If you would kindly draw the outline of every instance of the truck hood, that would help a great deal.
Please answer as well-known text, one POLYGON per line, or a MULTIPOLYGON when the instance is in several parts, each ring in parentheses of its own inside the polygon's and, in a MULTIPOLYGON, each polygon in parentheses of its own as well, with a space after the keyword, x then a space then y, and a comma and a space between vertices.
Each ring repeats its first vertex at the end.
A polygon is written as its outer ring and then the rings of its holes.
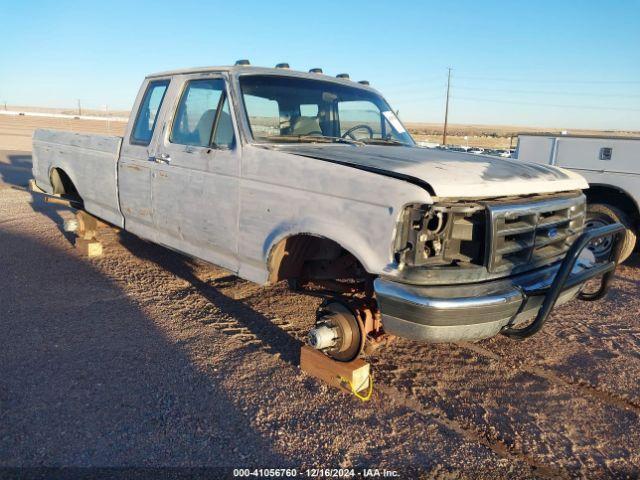
POLYGON ((419 183, 431 190, 431 194, 439 197, 474 198, 550 193, 588 188, 587 182, 579 174, 556 167, 509 159, 432 149, 391 146, 357 146, 341 144, 294 144, 274 147, 281 151, 369 170, 419 183))

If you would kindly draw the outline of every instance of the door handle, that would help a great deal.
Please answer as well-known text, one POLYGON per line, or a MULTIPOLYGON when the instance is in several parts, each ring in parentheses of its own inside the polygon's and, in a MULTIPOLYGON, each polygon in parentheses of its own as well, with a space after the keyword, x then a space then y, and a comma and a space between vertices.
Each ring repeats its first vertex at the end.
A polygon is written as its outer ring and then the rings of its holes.
POLYGON ((169 154, 165 153, 160 153, 162 154, 149 156, 148 159, 149 161, 153 161, 157 163, 169 164, 171 160, 171 156, 169 154))

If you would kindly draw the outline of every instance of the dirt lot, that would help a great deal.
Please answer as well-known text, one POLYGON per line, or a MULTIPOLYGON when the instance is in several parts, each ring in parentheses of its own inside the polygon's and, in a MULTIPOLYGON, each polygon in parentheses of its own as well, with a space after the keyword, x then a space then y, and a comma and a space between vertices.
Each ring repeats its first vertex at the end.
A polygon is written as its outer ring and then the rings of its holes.
POLYGON ((542 333, 520 344, 502 337, 476 343, 433 346, 399 340, 372 358, 376 391, 368 404, 330 389, 303 374, 298 367, 299 346, 314 318, 317 298, 288 292, 282 284, 267 289, 244 281, 216 267, 195 261, 122 232, 101 230, 106 253, 100 258, 88 260, 79 256, 60 226, 72 212, 46 204, 23 189, 30 175, 30 153, 6 145, 24 145, 28 124, 0 120, 0 210, 0 466, 88 466, 375 467, 401 470, 408 479, 414 477, 406 468, 418 468, 425 476, 441 478, 622 477, 637 478, 640 474, 640 259, 637 254, 619 270, 609 299, 593 304, 577 302, 556 310, 542 333))

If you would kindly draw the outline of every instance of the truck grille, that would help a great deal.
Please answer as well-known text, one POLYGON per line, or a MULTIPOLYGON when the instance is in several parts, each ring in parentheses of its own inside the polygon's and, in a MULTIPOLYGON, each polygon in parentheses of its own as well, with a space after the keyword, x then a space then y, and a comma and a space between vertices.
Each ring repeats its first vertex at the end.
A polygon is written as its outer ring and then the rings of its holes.
POLYGON ((488 272, 501 272, 528 266, 532 268, 556 260, 564 254, 583 229, 586 211, 585 195, 580 195, 541 200, 528 203, 491 204, 487 205, 489 226, 488 231, 489 236, 488 247, 488 272))

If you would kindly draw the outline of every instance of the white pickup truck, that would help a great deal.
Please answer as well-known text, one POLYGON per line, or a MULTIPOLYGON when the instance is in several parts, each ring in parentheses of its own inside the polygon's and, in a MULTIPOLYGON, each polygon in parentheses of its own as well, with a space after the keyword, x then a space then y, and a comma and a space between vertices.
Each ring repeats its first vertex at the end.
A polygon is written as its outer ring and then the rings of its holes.
POLYGON ((618 223, 583 233, 586 181, 577 174, 559 168, 492 157, 419 148, 381 95, 366 82, 353 82, 345 75, 330 77, 318 70, 298 72, 283 68, 256 68, 239 61, 235 66, 191 69, 148 75, 141 87, 124 137, 36 130, 33 140, 34 190, 71 199, 78 208, 136 235, 228 269, 243 278, 263 284, 287 280, 293 286, 327 294, 309 334, 310 344, 338 360, 347 361, 382 343, 389 334, 422 341, 439 342, 481 339, 501 333, 518 340, 540 330, 553 307, 577 297, 587 300, 602 298, 615 268, 617 249, 599 263, 586 247, 592 240, 622 231, 618 223), (601 275, 601 287, 590 293, 583 291, 585 281, 601 275))

